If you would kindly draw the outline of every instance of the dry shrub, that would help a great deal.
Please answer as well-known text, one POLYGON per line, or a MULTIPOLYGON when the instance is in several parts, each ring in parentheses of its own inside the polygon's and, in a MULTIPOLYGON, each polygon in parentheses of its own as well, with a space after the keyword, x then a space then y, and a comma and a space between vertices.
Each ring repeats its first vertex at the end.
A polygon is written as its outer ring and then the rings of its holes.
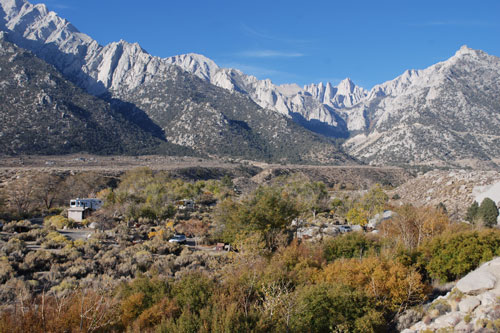
POLYGON ((429 207, 414 207, 410 205, 405 205, 394 210, 397 213, 389 220, 382 223, 380 227, 381 235, 387 238, 393 239, 402 244, 409 249, 414 249, 420 245, 425 241, 443 233, 450 225, 450 220, 444 211, 440 209, 429 207))
POLYGON ((429 287, 423 283, 420 274, 413 269, 405 266, 398 262, 385 259, 378 257, 369 257, 361 260, 357 259, 342 260, 338 260, 326 266, 322 272, 318 275, 318 280, 322 282, 340 283, 341 284, 361 289, 369 295, 375 297, 380 305, 394 312, 400 312, 410 305, 417 304, 425 300, 429 287))

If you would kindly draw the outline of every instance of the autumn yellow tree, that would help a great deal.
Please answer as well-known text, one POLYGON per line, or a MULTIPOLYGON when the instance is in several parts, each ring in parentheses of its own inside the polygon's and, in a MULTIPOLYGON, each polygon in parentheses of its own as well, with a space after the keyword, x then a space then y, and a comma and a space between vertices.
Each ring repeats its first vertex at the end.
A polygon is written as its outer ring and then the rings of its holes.
POLYGON ((420 245, 424 241, 442 233, 451 224, 448 217, 443 210, 430 207, 421 207, 417 208, 410 205, 405 205, 395 209, 396 213, 393 218, 382 223, 380 227, 381 234, 387 238, 394 239, 402 244, 409 249, 414 249, 420 245))
POLYGON ((338 283, 355 288, 359 288, 368 294, 376 298, 378 305, 382 306, 392 312, 401 312, 409 306, 422 302, 425 298, 429 287, 423 283, 421 275, 412 268, 405 266, 399 262, 378 257, 369 257, 362 259, 351 259, 337 260, 326 266, 322 272, 318 274, 318 281, 323 282, 338 283))

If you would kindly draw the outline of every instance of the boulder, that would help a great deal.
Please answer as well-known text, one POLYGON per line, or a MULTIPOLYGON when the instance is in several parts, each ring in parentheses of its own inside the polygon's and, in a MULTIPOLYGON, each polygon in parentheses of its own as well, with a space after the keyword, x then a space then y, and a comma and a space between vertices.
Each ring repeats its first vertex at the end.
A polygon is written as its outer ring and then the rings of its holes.
POLYGON ((97 229, 99 228, 99 224, 95 222, 91 222, 93 223, 90 223, 89 228, 92 229, 97 229))
POLYGON ((328 226, 324 228, 320 231, 326 236, 335 236, 340 233, 339 232, 338 228, 335 226, 328 226))
POLYGON ((454 328, 454 332, 460 332, 467 333, 475 331, 473 325, 464 321, 459 322, 454 328))
POLYGON ((483 306, 492 306, 497 304, 497 295, 496 295, 492 292, 486 292, 478 296, 478 298, 483 306))
POLYGON ((480 301, 477 297, 471 296, 473 297, 467 297, 461 301, 460 302, 458 305, 458 307, 461 312, 468 313, 473 311, 476 307, 480 305, 480 301))
POLYGON ((413 309, 409 309, 402 314, 398 316, 397 321, 397 329, 398 331, 402 331, 410 327, 417 322, 422 319, 423 315, 422 313, 413 309))
POLYGON ((433 329, 442 329, 446 328, 453 327, 458 324, 461 320, 462 319, 460 314, 458 313, 451 313, 444 315, 437 318, 435 320, 432 324, 433 329))
POLYGON ((306 239, 312 238, 318 235, 320 231, 320 228, 316 226, 312 226, 314 227, 306 227, 298 228, 297 231, 297 238, 301 238, 306 239))
POLYGON ((481 269, 472 272, 468 274, 463 278, 459 280, 456 286, 461 292, 468 294, 476 294, 482 291, 493 289, 495 287, 497 280, 496 276, 490 272, 481 269))

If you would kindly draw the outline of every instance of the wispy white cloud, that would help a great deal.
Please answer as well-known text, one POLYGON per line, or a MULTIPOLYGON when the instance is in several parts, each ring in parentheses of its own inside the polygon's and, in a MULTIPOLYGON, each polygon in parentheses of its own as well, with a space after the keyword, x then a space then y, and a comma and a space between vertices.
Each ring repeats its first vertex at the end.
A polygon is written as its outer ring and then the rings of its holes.
POLYGON ((304 54, 297 52, 289 52, 273 50, 246 50, 248 51, 243 51, 236 54, 236 55, 244 57, 259 58, 293 58, 302 57, 305 55, 304 54))
POLYGON ((255 37, 262 39, 279 42, 291 44, 307 44, 312 42, 311 40, 292 38, 278 36, 265 32, 255 29, 243 23, 242 22, 241 27, 242 31, 246 34, 250 36, 255 37))
POLYGON ((52 7, 59 9, 70 9, 71 7, 65 4, 55 3, 51 4, 52 7))

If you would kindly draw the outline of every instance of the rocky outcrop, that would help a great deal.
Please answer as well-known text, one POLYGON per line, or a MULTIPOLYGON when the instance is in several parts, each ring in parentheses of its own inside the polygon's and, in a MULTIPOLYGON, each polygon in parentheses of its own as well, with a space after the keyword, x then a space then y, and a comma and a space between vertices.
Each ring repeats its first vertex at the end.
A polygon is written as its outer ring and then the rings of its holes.
MULTIPOLYGON (((406 333, 411 333, 442 330, 448 332, 498 332, 500 329, 500 258, 496 258, 484 264, 458 281, 454 289, 444 296, 439 297, 427 307, 422 320, 403 330, 406 333)), ((403 321, 399 323, 406 321, 406 317, 402 316, 403 321)))
POLYGON ((349 115, 347 123, 351 136, 344 146, 348 152, 360 159, 375 165, 400 164, 467 165, 473 160, 490 162, 500 157, 500 124, 498 95, 500 91, 500 58, 463 46, 453 57, 422 70, 410 70, 393 80, 374 87, 363 101, 345 111, 349 115))
POLYGON ((463 219, 467 209, 482 191, 489 189, 488 185, 494 184, 500 181, 500 173, 493 171, 479 171, 461 170, 445 171, 435 170, 417 176, 388 194, 392 197, 401 198, 391 202, 395 205, 410 202, 417 206, 436 206, 442 202, 445 206, 449 215, 454 219, 463 219))
MULTIPOLYGON (((294 123, 290 118, 272 110, 262 109, 242 91, 228 91, 196 76, 201 73, 209 74, 218 67, 211 61, 199 66, 196 62, 186 63, 187 59, 180 61, 195 73, 189 73, 169 61, 149 54, 136 43, 121 41, 102 46, 90 37, 78 31, 75 27, 42 4, 32 4, 24 0, 0 0, 0 30, 4 32, 6 40, 31 51, 38 57, 54 66, 70 81, 94 95, 107 101, 127 119, 149 130, 154 130, 156 136, 160 136, 168 150, 175 147, 188 152, 194 151, 215 156, 229 156, 249 159, 288 162, 314 162, 338 164, 353 162, 352 158, 341 152, 332 140, 313 133, 294 123)), ((37 97, 41 104, 51 103, 51 97, 41 93, 37 97)), ((20 71, 15 79, 21 85, 28 79, 20 71)), ((153 148, 151 152, 164 153, 169 151, 153 148)))
POLYGON ((247 95, 256 103, 263 108, 275 111, 293 119, 298 123, 309 129, 327 136, 339 137, 347 137, 347 131, 344 120, 335 109, 338 109, 355 104, 366 95, 366 90, 355 85, 349 78, 343 81, 335 88, 329 82, 326 86, 321 83, 317 85, 312 85, 302 88, 295 84, 274 85, 269 79, 259 80, 254 76, 246 74, 236 69, 226 68, 220 68, 210 59, 202 55, 190 53, 164 59, 167 63, 178 66, 212 84, 234 92, 241 92, 247 95))

